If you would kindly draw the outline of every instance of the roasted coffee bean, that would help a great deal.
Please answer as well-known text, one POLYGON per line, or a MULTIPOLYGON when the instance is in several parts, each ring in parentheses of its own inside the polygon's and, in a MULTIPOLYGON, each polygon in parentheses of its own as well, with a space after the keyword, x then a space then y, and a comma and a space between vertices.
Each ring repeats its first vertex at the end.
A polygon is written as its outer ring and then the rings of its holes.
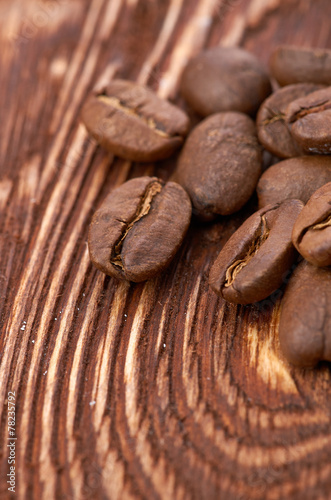
POLYGON ((313 194, 300 214, 293 228, 292 239, 294 245, 304 258, 316 266, 331 266, 331 182, 319 189, 313 194))
POLYGON ((286 120, 292 136, 301 149, 306 153, 321 154, 331 154, 331 87, 316 91, 306 96, 293 101, 288 107, 286 113, 286 120))
POLYGON ((293 139, 287 125, 285 118, 285 113, 287 108, 290 103, 298 98, 305 96, 324 87, 314 84, 305 83, 301 84, 296 84, 287 86, 276 91, 262 103, 257 115, 257 128, 259 140, 268 151, 281 158, 286 158, 295 157, 304 154, 301 148, 293 139))
POLYGON ((291 277, 283 297, 280 316, 279 333, 280 345, 285 356, 289 362, 299 367, 312 367, 322 360, 331 361, 331 268, 319 268, 303 260, 295 270, 291 277))
POLYGON ((261 172, 262 154, 257 139, 255 126, 252 120, 245 114, 234 112, 214 114, 207 118, 196 127, 187 139, 179 159, 177 169, 174 175, 174 180, 180 183, 186 190, 191 198, 195 213, 204 220, 211 220, 218 214, 224 215, 231 214, 239 210, 249 199, 253 193, 261 172))
POLYGON ((140 177, 128 181, 110 193, 101 206, 94 215, 90 226, 88 239, 90 256, 94 265, 103 272, 111 276, 135 282, 139 282, 149 279, 167 267, 179 248, 190 223, 191 213, 191 204, 188 196, 182 187, 172 182, 165 183, 156 177, 140 177))
POLYGON ((254 114, 262 102, 271 92, 271 85, 268 75, 263 66, 254 55, 242 49, 237 48, 215 47, 202 52, 189 61, 183 73, 181 84, 181 92, 183 96, 195 111, 204 116, 223 111, 238 111, 250 114, 254 114))
POLYGON ((247 304, 263 300, 282 285, 285 276, 295 260, 297 255, 291 240, 291 236, 293 225, 303 207, 303 203, 298 200, 288 200, 281 204, 270 205, 251 215, 230 238, 224 246, 211 269, 209 279, 209 283, 215 292, 229 302, 241 304, 247 304))
POLYGON ((177 107, 159 97, 150 89, 129 81, 119 80, 113 80, 107 87, 92 95, 87 101, 82 110, 82 119, 88 131, 103 147, 119 157, 133 161, 145 162, 154 161, 168 157, 178 148, 182 145, 184 137, 187 133, 189 128, 189 120, 186 114, 177 107))
POLYGON ((301 157, 288 159, 274 165, 264 172, 259 181, 257 187, 257 191, 259 202, 259 209, 269 204, 274 204, 292 198, 299 199, 305 203, 315 191, 323 185, 331 181, 331 157, 323 156, 303 156, 301 157))
POLYGON ((308 82, 320 84, 331 85, 331 50, 311 48, 304 48, 292 46, 279 46, 272 54, 270 58, 270 68, 272 75, 278 82, 281 86, 295 83, 308 82))

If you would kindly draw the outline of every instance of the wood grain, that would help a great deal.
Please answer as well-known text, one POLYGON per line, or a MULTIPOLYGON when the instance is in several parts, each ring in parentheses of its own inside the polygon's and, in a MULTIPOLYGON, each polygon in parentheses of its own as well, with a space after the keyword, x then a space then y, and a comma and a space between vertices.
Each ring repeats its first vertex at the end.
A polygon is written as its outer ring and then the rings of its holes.
POLYGON ((261 305, 241 307, 227 304, 213 294, 207 283, 208 271, 220 248, 253 207, 209 225, 193 224, 179 254, 166 273, 145 284, 120 283, 94 270, 89 261, 86 243, 90 218, 110 189, 135 176, 155 173, 166 180, 172 173, 176 159, 148 165, 130 164, 103 152, 89 137, 79 121, 80 108, 90 89, 115 76, 132 79, 148 85, 184 106, 177 93, 179 79, 187 59, 207 45, 242 45, 266 62, 271 49, 282 42, 331 48, 331 3, 327 0, 30 0, 25 2, 1 0, 0 145, 0 293, 1 498, 40 499, 241 499, 331 499, 331 402, 330 367, 326 363, 313 371, 301 371, 288 366, 279 349, 277 328, 281 296, 275 295, 261 305), (16 494, 7 491, 8 457, 7 392, 16 391, 16 494))

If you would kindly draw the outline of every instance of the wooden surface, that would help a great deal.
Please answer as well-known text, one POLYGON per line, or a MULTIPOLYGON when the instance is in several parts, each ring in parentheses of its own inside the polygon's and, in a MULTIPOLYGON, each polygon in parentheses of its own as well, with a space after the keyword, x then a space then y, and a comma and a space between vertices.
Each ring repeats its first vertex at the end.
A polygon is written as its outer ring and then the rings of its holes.
POLYGON ((277 329, 280 300, 268 301, 262 306, 238 307, 226 304, 212 293, 207 284, 208 271, 221 246, 243 219, 244 213, 206 225, 193 225, 178 257, 165 274, 145 284, 130 285, 107 278, 90 265, 87 249, 87 231, 91 216, 110 189, 135 176, 154 173, 166 179, 174 168, 174 159, 155 165, 134 165, 111 158, 92 142, 79 122, 80 106, 93 86, 115 75, 147 83, 161 94, 182 104, 177 94, 178 80, 187 58, 205 46, 238 44, 250 50, 267 63, 269 51, 279 43, 287 42, 331 48, 331 2, 325 0, 50 0, 1 0, 0 145, 0 208, 1 248, 0 289, 1 499, 194 499, 198 500, 293 499, 331 499, 331 396, 329 364, 312 371, 293 370, 284 360, 279 350, 277 329), (16 391, 16 494, 7 492, 8 457, 7 392, 16 391))

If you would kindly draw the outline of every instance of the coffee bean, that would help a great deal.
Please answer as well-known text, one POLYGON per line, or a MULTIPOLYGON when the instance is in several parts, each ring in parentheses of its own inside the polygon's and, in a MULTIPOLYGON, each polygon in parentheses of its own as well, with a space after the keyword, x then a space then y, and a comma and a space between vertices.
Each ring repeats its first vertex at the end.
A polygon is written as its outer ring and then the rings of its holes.
POLYGON ((275 49, 270 58, 270 68, 272 76, 276 79, 281 86, 295 83, 308 82, 319 84, 331 85, 331 50, 317 48, 304 48, 292 46, 280 46, 275 49))
POLYGON ((224 246, 211 269, 209 279, 209 283, 215 292, 229 302, 241 304, 247 304, 263 300, 282 285, 283 280, 296 258, 296 252, 291 240, 292 227, 303 207, 303 203, 298 200, 288 200, 281 204, 269 205, 250 216, 230 238, 224 246))
POLYGON ((177 169, 174 175, 174 180, 181 184, 186 190, 191 198, 195 214, 206 220, 212 220, 217 214, 226 215, 238 211, 249 199, 253 193, 261 172, 262 156, 260 147, 258 143, 254 123, 247 115, 235 112, 228 112, 213 115, 207 118, 196 127, 187 139, 179 159, 177 169))
POLYGON ((321 154, 331 154, 331 87, 319 90, 292 102, 288 107, 286 113, 286 121, 289 127, 292 136, 296 142, 306 153, 321 154))
POLYGON ((331 182, 319 189, 313 194, 300 214, 293 228, 292 239, 294 245, 304 258, 316 266, 331 266, 331 182))
POLYGON ((305 96, 324 87, 314 84, 304 83, 302 84, 296 84, 287 86, 276 91, 262 103, 257 115, 257 128, 259 140, 268 151, 281 158, 286 158, 295 157, 304 154, 301 148, 293 139, 285 121, 285 113, 287 108, 290 103, 300 97, 305 96))
POLYGON ((183 140, 189 129, 189 120, 186 114, 177 107, 162 99, 149 89, 129 81, 119 80, 113 80, 107 87, 91 96, 84 105, 82 112, 82 119, 88 131, 103 147, 119 157, 133 161, 145 162, 154 161, 168 157, 183 144, 183 140))
POLYGON ((167 267, 179 248, 190 223, 191 213, 191 204, 188 196, 182 187, 172 182, 165 183, 156 177, 140 177, 128 181, 110 193, 101 206, 94 215, 89 230, 89 250, 91 259, 94 265, 103 272, 111 276, 135 282, 140 282, 151 278, 167 267))
POLYGON ((202 52, 189 61, 183 73, 181 83, 181 92, 183 96, 195 111, 204 116, 223 111, 238 111, 250 114, 254 114, 262 102, 271 92, 271 85, 268 75, 263 66, 255 56, 244 50, 238 48, 215 47, 202 52))
POLYGON ((269 204, 274 204, 292 198, 299 199, 305 203, 315 191, 323 185, 331 181, 331 157, 323 156, 303 156, 301 157, 288 159, 274 165, 264 172, 259 181, 257 187, 257 191, 259 202, 259 209, 269 204))
POLYGON ((299 367, 311 367, 315 365, 321 360, 331 361, 331 268, 317 268, 306 261, 302 261, 292 275, 284 295, 281 308, 279 328, 279 335, 280 345, 285 356, 289 362, 299 367))

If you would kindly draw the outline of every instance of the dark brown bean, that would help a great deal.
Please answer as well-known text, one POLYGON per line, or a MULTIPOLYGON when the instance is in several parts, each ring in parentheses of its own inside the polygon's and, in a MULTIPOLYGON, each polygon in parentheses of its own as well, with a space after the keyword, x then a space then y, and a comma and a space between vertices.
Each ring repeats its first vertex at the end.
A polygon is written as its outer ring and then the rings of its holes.
POLYGON ((327 268, 317 268, 306 261, 302 261, 291 277, 283 298, 280 316, 279 333, 280 345, 285 356, 289 362, 299 367, 311 367, 315 365, 321 360, 331 361, 331 270, 327 268))
POLYGON ((320 84, 331 85, 331 50, 316 48, 306 48, 291 46, 279 46, 272 54, 270 58, 270 68, 272 76, 276 79, 281 86, 295 83, 308 82, 320 84))
POLYGON ((259 140, 268 151, 281 158, 286 158, 295 157, 304 154, 301 148, 293 139, 287 125, 285 118, 285 113, 287 108, 290 103, 300 97, 305 96, 324 87, 314 84, 304 83, 291 85, 279 89, 275 92, 262 103, 257 115, 257 128, 259 140))
POLYGON ((293 228, 292 239, 294 245, 304 258, 316 266, 331 266, 331 182, 319 189, 313 194, 300 214, 293 228))
POLYGON ((172 182, 165 183, 155 177, 140 177, 128 181, 110 193, 101 206, 94 215, 89 230, 89 250, 91 259, 94 265, 103 272, 111 276, 135 282, 143 281, 151 278, 167 267, 179 248, 189 225, 191 216, 191 204, 188 196, 182 187, 172 182))
POLYGON ((274 165, 264 172, 259 181, 257 187, 257 191, 259 202, 259 209, 269 204, 273 204, 292 198, 299 199, 305 203, 315 191, 323 185, 331 181, 331 157, 323 156, 304 156, 285 160, 274 165))
POLYGON ((177 107, 159 97, 150 89, 129 81, 119 80, 113 80, 107 87, 93 94, 87 101, 82 110, 82 120, 90 134, 106 149, 118 156, 125 159, 142 162, 159 160, 170 156, 175 150, 181 146, 189 128, 189 120, 186 114, 177 107))
POLYGON ((227 242, 221 251, 210 271, 209 282, 215 292, 229 302, 241 304, 247 304, 263 300, 282 285, 285 276, 292 265, 297 255, 291 240, 292 227, 303 206, 302 202, 298 200, 288 200, 283 203, 265 207, 249 217, 227 242))
POLYGON ((257 139, 255 126, 252 120, 245 114, 233 112, 212 115, 199 124, 188 137, 178 162, 178 166, 173 178, 184 187, 191 198, 195 213, 200 217, 206 220, 212 220, 217 214, 226 215, 238 211, 249 199, 253 193, 261 172, 262 154, 257 139))
POLYGON ((202 52, 189 61, 183 73, 181 84, 181 92, 183 96, 195 111, 204 116, 223 111, 238 111, 250 114, 254 114, 262 102, 271 92, 271 85, 268 75, 263 66, 254 55, 242 49, 231 47, 215 47, 202 52))
POLYGON ((292 136, 301 149, 306 153, 315 154, 331 154, 331 87, 316 91, 306 96, 293 101, 288 107, 286 113, 286 120, 292 136))

